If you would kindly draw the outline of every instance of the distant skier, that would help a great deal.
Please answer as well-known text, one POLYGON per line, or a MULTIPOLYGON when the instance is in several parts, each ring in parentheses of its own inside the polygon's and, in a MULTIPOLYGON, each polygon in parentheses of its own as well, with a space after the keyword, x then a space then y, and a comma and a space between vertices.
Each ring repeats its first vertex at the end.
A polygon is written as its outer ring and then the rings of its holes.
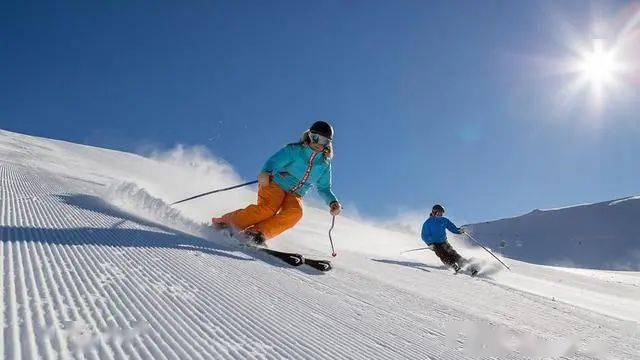
POLYGON ((259 186, 257 204, 217 217, 212 218, 212 226, 217 229, 223 229, 230 226, 246 235, 254 242, 259 244, 278 235, 297 224, 303 215, 302 198, 315 183, 320 195, 330 207, 330 213, 335 216, 341 212, 341 205, 332 191, 331 186, 332 171, 331 166, 331 160, 333 156, 333 128, 327 122, 317 121, 308 130, 304 132, 299 142, 288 144, 268 159, 258 177, 259 186))
MULTIPOLYGON (((454 225, 450 220, 443 216, 445 211, 442 205, 434 205, 431 212, 430 216, 423 225, 421 235, 422 239, 436 254, 444 264, 452 268, 457 272, 468 264, 468 260, 465 259, 454 250, 447 240, 446 229, 456 234, 464 234, 465 230, 454 225)), ((473 275, 478 272, 475 268, 471 270, 473 275)))

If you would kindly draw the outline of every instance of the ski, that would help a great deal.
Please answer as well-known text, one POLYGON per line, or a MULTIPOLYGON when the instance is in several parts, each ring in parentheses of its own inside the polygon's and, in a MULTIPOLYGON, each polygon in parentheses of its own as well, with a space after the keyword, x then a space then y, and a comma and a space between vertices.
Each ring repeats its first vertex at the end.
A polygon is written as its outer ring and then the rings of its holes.
POLYGON ((467 263, 463 266, 463 270, 469 274, 470 276, 474 277, 479 273, 481 266, 475 258, 470 258, 465 262, 467 263))
POLYGON ((326 260, 322 260, 312 259, 305 258, 305 264, 318 270, 323 272, 328 271, 332 269, 332 265, 330 261, 326 260))
POLYGON ((307 265, 317 270, 324 272, 331 270, 332 266, 331 262, 327 260, 313 259, 305 258, 302 254, 275 250, 263 247, 263 245, 257 244, 250 239, 244 238, 237 238, 233 232, 226 229, 214 229, 217 231, 221 231, 226 237, 235 238, 238 240, 240 246, 261 251, 277 258, 292 266, 297 267, 303 265, 307 265))
POLYGON ((462 267, 455 271, 455 274, 463 273, 468 275, 472 277, 474 277, 478 274, 479 270, 479 267, 477 263, 476 265, 475 259, 471 258, 473 259, 466 260, 462 267))
POLYGON ((478 274, 478 270, 474 268, 470 269, 461 269, 457 271, 453 271, 455 275, 460 274, 464 274, 474 277, 478 274))
POLYGON ((301 254, 285 252, 278 251, 266 248, 260 247, 253 247, 256 249, 273 256, 282 260, 288 264, 296 267, 305 264, 305 258, 301 254))
POLYGON ((325 272, 331 270, 332 268, 331 262, 327 260, 312 259, 306 258, 302 255, 297 253, 284 252, 261 247, 255 247, 255 248, 280 259, 293 266, 307 265, 317 270, 325 272))

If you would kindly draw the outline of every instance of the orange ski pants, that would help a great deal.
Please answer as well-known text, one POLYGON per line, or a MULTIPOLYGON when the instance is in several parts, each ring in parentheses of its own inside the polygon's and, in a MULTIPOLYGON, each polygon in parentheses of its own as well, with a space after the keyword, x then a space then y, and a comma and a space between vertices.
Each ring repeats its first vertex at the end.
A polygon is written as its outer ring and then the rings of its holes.
POLYGON ((272 238, 291 228, 299 222, 303 215, 302 200, 301 198, 285 191, 278 185, 272 181, 268 185, 259 187, 258 194, 257 204, 249 206, 243 209, 237 210, 222 216, 223 221, 241 231, 250 228, 258 231, 262 233, 266 239, 272 238))

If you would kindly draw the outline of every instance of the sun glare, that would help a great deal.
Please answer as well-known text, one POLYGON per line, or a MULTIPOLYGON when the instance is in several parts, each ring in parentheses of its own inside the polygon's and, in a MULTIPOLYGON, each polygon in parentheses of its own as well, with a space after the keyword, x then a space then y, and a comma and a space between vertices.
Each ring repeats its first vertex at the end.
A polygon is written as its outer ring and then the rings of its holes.
POLYGON ((573 91, 579 91, 582 89, 590 90, 592 109, 600 111, 603 108, 606 98, 619 89, 624 68, 621 62, 617 57, 618 52, 616 46, 612 45, 608 46, 603 39, 594 39, 589 47, 584 47, 577 52, 577 56, 572 62, 571 68, 570 72, 575 75, 574 81, 572 87, 573 91))
POLYGON ((612 81, 614 73, 616 70, 616 64, 612 52, 606 52, 603 48, 603 40, 594 40, 594 47, 592 52, 585 54, 584 58, 579 63, 579 68, 583 75, 593 84, 603 84, 612 81))
POLYGON ((591 28, 592 34, 597 34, 598 38, 592 38, 590 42, 587 37, 564 23, 562 28, 570 31, 560 32, 567 37, 563 40, 572 54, 555 62, 552 71, 561 74, 566 82, 564 86, 560 88, 560 95, 557 99, 561 111, 567 111, 573 109, 584 109, 588 119, 602 119, 605 112, 617 103, 627 100, 634 96, 634 86, 640 79, 640 6, 625 8, 618 18, 605 19, 594 19, 591 28))
POLYGON ((583 54, 577 65, 577 69, 586 79, 592 86, 601 87, 614 82, 616 73, 619 68, 619 66, 616 61, 614 51, 610 50, 608 51, 604 49, 604 41, 600 39, 593 40, 593 49, 583 54))

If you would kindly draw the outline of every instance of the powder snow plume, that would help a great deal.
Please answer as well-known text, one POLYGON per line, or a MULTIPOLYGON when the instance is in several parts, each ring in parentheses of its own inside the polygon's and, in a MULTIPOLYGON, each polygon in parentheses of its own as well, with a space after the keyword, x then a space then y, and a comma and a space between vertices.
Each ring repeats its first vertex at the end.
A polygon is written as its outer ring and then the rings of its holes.
POLYGON ((110 203, 120 208, 143 218, 147 220, 156 222, 166 227, 176 229, 192 235, 212 239, 220 239, 220 236, 215 235, 205 224, 198 223, 182 215, 180 211, 170 206, 161 199, 152 196, 144 189, 133 183, 116 183, 109 186, 103 196, 110 203))

